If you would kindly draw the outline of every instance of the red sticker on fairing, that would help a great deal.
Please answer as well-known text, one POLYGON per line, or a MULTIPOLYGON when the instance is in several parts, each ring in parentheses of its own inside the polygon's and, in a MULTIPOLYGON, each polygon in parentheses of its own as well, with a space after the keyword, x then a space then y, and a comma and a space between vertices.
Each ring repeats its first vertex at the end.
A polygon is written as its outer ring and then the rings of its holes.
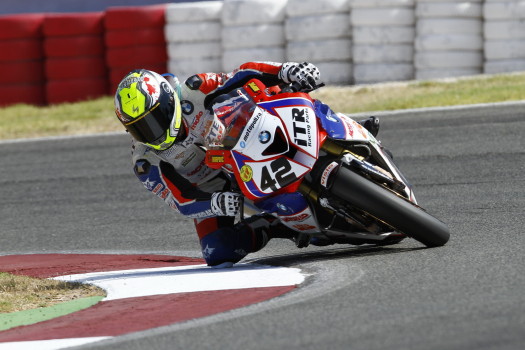
POLYGON ((338 164, 339 163, 333 162, 326 167, 322 174, 321 179, 321 185, 326 188, 327 188, 328 183, 328 179, 331 173, 337 168, 338 164))

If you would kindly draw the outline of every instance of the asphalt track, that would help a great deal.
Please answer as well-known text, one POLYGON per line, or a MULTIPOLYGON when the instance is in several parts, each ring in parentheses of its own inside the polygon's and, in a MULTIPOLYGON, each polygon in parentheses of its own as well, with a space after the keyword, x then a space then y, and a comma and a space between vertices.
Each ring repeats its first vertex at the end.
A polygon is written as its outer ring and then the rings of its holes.
MULTIPOLYGON (((263 251, 249 256, 247 261, 300 268, 311 275, 297 290, 269 301, 217 315, 124 336, 81 348, 89 349, 383 349, 522 349, 525 342, 525 286, 523 240, 525 193, 525 104, 512 107, 501 105, 470 110, 430 111, 424 115, 417 113, 397 113, 383 116, 380 138, 393 153, 399 166, 413 184, 420 204, 449 225, 452 235, 450 242, 442 248, 426 249, 411 239, 391 247, 349 246, 297 249, 288 241, 272 241, 263 251)), ((190 220, 181 219, 145 190, 131 172, 129 142, 125 134, 80 138, 64 138, 31 142, 0 142, 0 224, 1 254, 52 253, 152 253, 199 257, 198 244, 190 220)))

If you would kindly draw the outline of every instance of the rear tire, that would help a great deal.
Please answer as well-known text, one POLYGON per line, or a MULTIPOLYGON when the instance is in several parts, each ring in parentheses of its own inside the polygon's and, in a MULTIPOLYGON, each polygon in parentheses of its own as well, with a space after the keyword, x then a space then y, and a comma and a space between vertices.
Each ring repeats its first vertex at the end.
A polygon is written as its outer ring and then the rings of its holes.
POLYGON ((426 212, 422 209, 382 187, 368 180, 347 168, 342 165, 335 177, 331 187, 332 194, 346 201, 351 205, 365 212, 389 225, 397 231, 401 232, 429 247, 443 246, 449 240, 450 234, 446 225, 426 212))

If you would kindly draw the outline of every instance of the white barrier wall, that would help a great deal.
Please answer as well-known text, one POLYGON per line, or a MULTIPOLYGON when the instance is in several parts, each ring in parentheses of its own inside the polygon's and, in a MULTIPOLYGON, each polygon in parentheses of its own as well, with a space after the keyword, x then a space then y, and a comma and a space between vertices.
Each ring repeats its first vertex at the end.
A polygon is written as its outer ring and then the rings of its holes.
POLYGON ((239 67, 243 63, 251 61, 266 61, 283 62, 285 58, 285 46, 284 27, 286 0, 224 0, 224 4, 221 18, 223 27, 221 32, 223 53, 222 54, 222 69, 227 72, 239 67))
POLYGON ((519 0, 485 0, 483 11, 485 20, 484 25, 484 35, 485 39, 484 46, 485 57, 484 68, 484 72, 491 74, 525 70, 525 1, 519 0))
POLYGON ((279 0, 218 0, 200 2, 174 3, 167 7, 165 32, 168 43, 169 69, 183 78, 198 72, 221 71, 228 72, 248 61, 309 61, 319 66, 324 81, 328 84, 356 84, 451 77, 485 73, 495 73, 525 70, 525 0, 279 0))
POLYGON ((311 61, 320 68, 322 79, 328 84, 359 84, 416 79, 432 79, 484 73, 490 74, 525 71, 525 0, 230 0, 174 1, 170 5, 141 6, 118 6, 107 8, 96 21, 104 21, 99 34, 104 36, 104 45, 97 41, 93 32, 79 32, 80 28, 94 26, 84 17, 93 15, 82 13, 63 15, 70 22, 56 25, 58 32, 43 29, 56 14, 28 14, 0 16, 0 74, 4 82, 19 82, 0 87, 1 105, 20 103, 45 104, 85 96, 85 83, 91 83, 88 90, 105 93, 103 78, 109 76, 109 91, 113 91, 124 75, 133 69, 143 68, 161 72, 174 72, 182 80, 196 73, 231 71, 247 61, 311 61), (90 77, 77 75, 86 71, 91 71, 90 77), (97 63, 92 60, 100 53, 97 63), (63 38, 65 30, 70 38, 63 38), (82 64, 81 70, 73 62, 82 64))
POLYGON ((165 35, 167 43, 168 59, 168 70, 177 75, 182 82, 190 76, 202 72, 217 72, 222 70, 221 21, 223 1, 203 1, 205 2, 174 3, 167 6, 165 15, 166 19, 165 35))
POLYGON ((413 58, 414 54, 413 41, 413 33, 415 21, 414 6, 415 0, 353 0, 351 4, 351 21, 354 33, 354 46, 353 55, 355 84, 387 81, 408 80, 414 78, 413 58))
POLYGON ((441 0, 417 0, 416 13, 417 20, 415 46, 415 59, 416 79, 429 79, 480 74, 483 68, 482 6, 482 0, 459 1, 441 0))
POLYGON ((288 0, 286 11, 287 16, 285 24, 286 41, 286 60, 298 62, 308 61, 314 63, 321 71, 322 80, 327 84, 352 84, 352 47, 350 21, 350 0, 288 0))

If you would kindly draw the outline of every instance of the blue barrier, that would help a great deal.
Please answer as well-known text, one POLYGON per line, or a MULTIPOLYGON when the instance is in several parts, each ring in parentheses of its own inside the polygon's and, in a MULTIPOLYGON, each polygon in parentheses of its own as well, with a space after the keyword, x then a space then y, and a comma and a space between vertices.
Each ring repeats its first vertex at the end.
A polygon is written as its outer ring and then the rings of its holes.
POLYGON ((3 0, 0 9, 0 15, 26 13, 39 13, 52 12, 57 13, 80 12, 90 12, 103 11, 112 6, 141 6, 157 4, 184 2, 196 2, 205 0, 91 0, 87 1, 83 0, 3 0))

